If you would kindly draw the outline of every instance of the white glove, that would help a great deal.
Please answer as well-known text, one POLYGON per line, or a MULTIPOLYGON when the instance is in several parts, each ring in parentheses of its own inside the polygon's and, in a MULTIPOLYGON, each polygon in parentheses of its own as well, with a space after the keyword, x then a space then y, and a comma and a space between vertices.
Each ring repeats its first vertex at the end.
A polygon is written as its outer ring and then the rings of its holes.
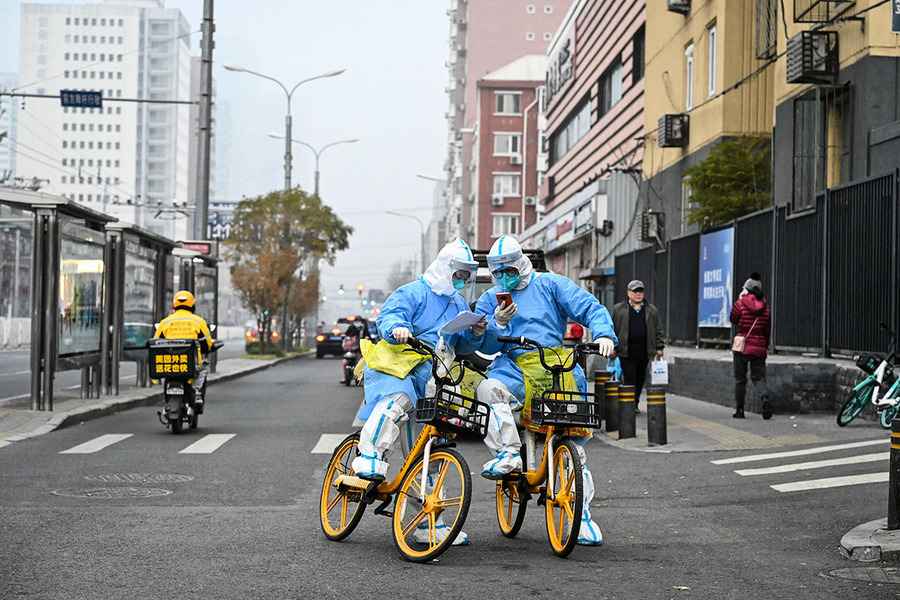
POLYGON ((614 352, 615 346, 614 342, 609 338, 601 337, 594 340, 594 344, 598 344, 598 351, 600 355, 604 357, 608 357, 614 352))
POLYGON ((503 327, 507 326, 517 312, 517 306, 515 303, 511 303, 505 308, 497 306, 494 312, 495 320, 498 326, 503 327))
POLYGON ((404 343, 411 337, 411 333, 409 329, 405 327, 397 327, 392 330, 391 334, 394 339, 399 343, 404 343))

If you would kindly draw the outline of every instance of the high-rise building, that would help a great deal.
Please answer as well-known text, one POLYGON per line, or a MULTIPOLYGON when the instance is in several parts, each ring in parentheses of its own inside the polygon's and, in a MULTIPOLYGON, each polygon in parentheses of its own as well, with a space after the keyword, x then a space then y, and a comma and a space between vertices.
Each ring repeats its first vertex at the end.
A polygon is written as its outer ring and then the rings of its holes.
MULTIPOLYGON (((0 184, 10 181, 15 175, 16 167, 15 143, 16 135, 16 100, 8 96, 0 96, 0 184)), ((17 79, 16 75, 11 73, 0 73, 0 90, 11 89, 15 86, 17 79)))
POLYGON ((473 161, 474 130, 478 112, 476 106, 477 82, 490 73, 526 55, 544 54, 572 0, 451 0, 448 12, 450 19, 449 59, 446 63, 450 80, 446 89, 449 98, 447 154, 445 165, 449 199, 447 221, 447 237, 458 236, 471 240, 475 235, 475 225, 472 221, 474 197, 470 171, 473 161))
POLYGON ((188 100, 190 96, 190 27, 180 10, 166 8, 163 0, 103 0, 82 4, 26 4, 22 5, 19 91, 53 95, 64 89, 101 91, 104 97, 103 108, 64 108, 52 99, 29 99, 19 111, 16 168, 19 177, 46 179, 43 191, 58 194, 175 239, 188 238, 187 219, 169 211, 158 218, 159 210, 189 203, 189 157, 190 130, 189 105, 122 102, 118 99, 188 100))

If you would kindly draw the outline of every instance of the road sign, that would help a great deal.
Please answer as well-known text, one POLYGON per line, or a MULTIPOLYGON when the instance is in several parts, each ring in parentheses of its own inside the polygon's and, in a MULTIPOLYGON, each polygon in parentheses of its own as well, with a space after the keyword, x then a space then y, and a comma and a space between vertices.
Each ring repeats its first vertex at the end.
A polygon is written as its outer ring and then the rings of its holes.
POLYGON ((891 0, 892 12, 892 32, 896 33, 900 33, 900 0, 891 0))
POLYGON ((64 107, 87 108, 102 108, 102 93, 98 91, 61 90, 60 95, 61 105, 64 107))

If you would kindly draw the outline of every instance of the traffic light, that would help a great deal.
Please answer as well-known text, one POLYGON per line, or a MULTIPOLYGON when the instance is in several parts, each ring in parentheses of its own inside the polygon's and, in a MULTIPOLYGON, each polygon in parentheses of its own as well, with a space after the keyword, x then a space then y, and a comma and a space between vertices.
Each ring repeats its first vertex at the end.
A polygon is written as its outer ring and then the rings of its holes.
POLYGON ((338 293, 339 295, 343 295, 345 292, 343 283, 339 285, 338 293))
POLYGON ((358 296, 362 297, 362 296, 364 289, 364 284, 360 283, 357 286, 357 290, 358 296))

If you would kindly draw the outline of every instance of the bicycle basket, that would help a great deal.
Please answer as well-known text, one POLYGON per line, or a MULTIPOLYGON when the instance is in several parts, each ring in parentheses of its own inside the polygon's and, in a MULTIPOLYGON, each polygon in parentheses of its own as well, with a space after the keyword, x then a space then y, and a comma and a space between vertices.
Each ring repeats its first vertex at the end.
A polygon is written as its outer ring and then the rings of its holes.
POLYGON ((869 374, 873 374, 875 372, 882 361, 881 357, 877 355, 867 354, 856 356, 855 363, 863 371, 869 374))
POLYGON ((195 378, 197 374, 196 358, 197 354, 196 341, 192 340, 172 340, 158 339, 149 341, 148 361, 149 375, 151 379, 161 379, 184 380, 195 378))
POLYGON ((483 439, 486 435, 490 409, 486 404, 444 388, 436 397, 420 399, 416 414, 416 422, 432 424, 442 432, 461 433, 473 434, 483 439))
POLYGON ((599 428, 601 424, 601 417, 593 394, 574 391, 548 391, 543 392, 542 397, 536 398, 532 401, 532 421, 539 426, 546 426, 599 428))

